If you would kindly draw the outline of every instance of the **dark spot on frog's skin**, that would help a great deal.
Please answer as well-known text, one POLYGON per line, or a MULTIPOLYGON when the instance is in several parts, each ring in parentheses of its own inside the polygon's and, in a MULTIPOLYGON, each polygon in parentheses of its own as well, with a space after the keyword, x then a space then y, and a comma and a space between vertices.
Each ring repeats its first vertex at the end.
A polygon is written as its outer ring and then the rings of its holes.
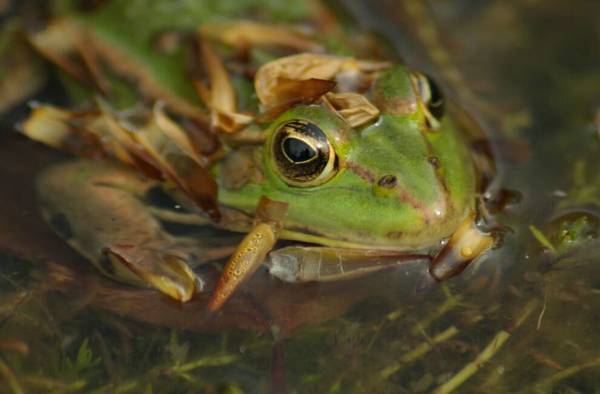
POLYGON ((101 253, 98 263, 102 270, 104 271, 109 275, 114 275, 115 273, 115 268, 108 254, 109 253, 108 248, 101 253))
POLYGON ((440 166, 439 159, 435 156, 431 156, 426 160, 436 169, 438 169, 440 166))
POLYGON ((174 236, 182 236, 194 234, 198 235, 198 233, 207 232, 207 227, 210 228, 209 226, 204 226, 191 224, 187 224, 177 223, 166 221, 160 221, 161 228, 167 233, 174 236))
POLYGON ((70 224, 66 216, 62 213, 58 213, 51 216, 49 223, 56 233, 61 237, 66 240, 71 239, 74 235, 70 224))
POLYGON ((394 188, 397 184, 397 177, 394 175, 384 175, 379 179, 378 184, 380 186, 386 188, 394 188))
POLYGON ((144 197, 144 201, 150 205, 157 207, 180 211, 175 207, 179 207, 179 204, 167 193, 160 186, 156 186, 149 189, 146 193, 144 197))

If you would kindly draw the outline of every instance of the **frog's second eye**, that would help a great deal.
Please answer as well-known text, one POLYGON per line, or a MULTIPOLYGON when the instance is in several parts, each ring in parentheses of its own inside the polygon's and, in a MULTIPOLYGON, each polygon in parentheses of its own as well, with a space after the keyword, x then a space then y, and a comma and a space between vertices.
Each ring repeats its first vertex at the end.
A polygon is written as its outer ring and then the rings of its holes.
POLYGON ((273 135, 271 149, 277 172, 287 184, 300 187, 308 187, 322 184, 334 175, 336 168, 336 155, 324 132, 316 124, 303 120, 291 120, 280 125, 273 135))
POLYGON ((426 117, 429 123, 433 123, 429 126, 434 126, 442 117, 444 113, 444 98, 440 88, 431 78, 424 74, 415 72, 412 75, 415 88, 427 112, 426 117))

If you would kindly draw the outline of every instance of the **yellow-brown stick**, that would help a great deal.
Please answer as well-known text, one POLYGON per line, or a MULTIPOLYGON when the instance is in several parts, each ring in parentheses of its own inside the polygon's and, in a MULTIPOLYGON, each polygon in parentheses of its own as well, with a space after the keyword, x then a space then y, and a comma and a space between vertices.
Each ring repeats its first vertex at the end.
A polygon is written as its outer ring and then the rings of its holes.
POLYGON ((243 282, 247 280, 258 268, 263 262, 266 256, 273 248, 277 240, 279 231, 282 226, 281 222, 287 210, 287 204, 270 200, 266 197, 262 197, 258 207, 254 226, 242 241, 225 266, 218 283, 209 301, 207 306, 210 311, 215 311, 219 309, 243 282))

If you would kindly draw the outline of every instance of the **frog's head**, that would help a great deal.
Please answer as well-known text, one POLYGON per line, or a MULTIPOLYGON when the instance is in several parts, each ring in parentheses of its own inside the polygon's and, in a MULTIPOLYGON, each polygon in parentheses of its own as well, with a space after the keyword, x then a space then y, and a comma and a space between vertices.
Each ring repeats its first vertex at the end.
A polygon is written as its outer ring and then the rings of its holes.
POLYGON ((435 89, 424 76, 410 72, 402 66, 394 66, 381 74, 366 95, 380 109, 380 115, 374 122, 353 129, 338 113, 324 105, 297 105, 281 115, 269 125, 265 144, 257 164, 260 174, 240 187, 220 187, 220 203, 252 214, 261 196, 290 204, 284 225, 283 238, 317 243, 323 245, 401 250, 427 248, 450 235, 472 209, 474 197, 474 170, 467 148, 450 120, 442 115, 435 89))

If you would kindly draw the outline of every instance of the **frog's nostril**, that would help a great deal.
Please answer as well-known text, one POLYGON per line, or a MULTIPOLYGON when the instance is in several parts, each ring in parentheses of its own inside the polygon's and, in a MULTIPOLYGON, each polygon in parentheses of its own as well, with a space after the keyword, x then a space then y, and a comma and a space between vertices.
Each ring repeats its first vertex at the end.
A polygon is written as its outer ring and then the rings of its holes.
POLYGON ((438 157, 434 156, 431 156, 427 159, 430 164, 436 169, 440 167, 440 163, 438 157))
POLYGON ((392 188, 396 186, 397 182, 397 177, 394 175, 384 175, 379 179, 378 184, 379 186, 387 188, 392 188))

